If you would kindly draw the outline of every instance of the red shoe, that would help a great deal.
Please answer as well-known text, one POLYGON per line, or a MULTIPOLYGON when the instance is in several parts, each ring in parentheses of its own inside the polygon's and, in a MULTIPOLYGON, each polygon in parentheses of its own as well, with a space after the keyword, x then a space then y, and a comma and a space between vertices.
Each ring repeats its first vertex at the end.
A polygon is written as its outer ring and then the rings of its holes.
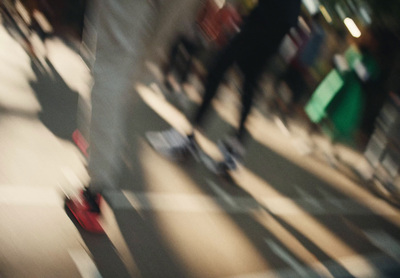
POLYGON ((105 233, 100 223, 100 212, 99 205, 101 198, 100 193, 94 196, 86 190, 82 190, 80 197, 72 199, 68 198, 66 201, 66 205, 69 210, 80 225, 84 230, 94 233, 105 233))

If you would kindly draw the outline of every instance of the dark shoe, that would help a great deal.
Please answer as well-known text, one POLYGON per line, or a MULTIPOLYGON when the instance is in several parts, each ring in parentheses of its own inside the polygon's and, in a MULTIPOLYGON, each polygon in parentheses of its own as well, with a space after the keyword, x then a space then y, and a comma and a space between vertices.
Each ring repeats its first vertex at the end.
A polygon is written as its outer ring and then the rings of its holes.
POLYGON ((100 223, 100 210, 99 206, 101 198, 101 194, 95 194, 91 193, 88 189, 83 189, 80 193, 78 197, 74 198, 68 198, 66 201, 66 205, 67 207, 74 217, 84 230, 95 233, 105 233, 100 223))
POLYGON ((237 169, 240 164, 242 164, 243 156, 245 152, 243 147, 241 143, 236 139, 232 138, 230 138, 223 141, 219 141, 218 144, 219 149, 221 152, 224 158, 224 160, 220 165, 224 170, 229 171, 233 171, 237 169))
POLYGON ((173 128, 167 130, 159 132, 147 132, 146 137, 151 146, 158 152, 163 155, 171 159, 176 160, 180 160, 184 158, 189 154, 193 154, 194 156, 195 150, 194 137, 191 135, 187 136, 183 135, 173 128))

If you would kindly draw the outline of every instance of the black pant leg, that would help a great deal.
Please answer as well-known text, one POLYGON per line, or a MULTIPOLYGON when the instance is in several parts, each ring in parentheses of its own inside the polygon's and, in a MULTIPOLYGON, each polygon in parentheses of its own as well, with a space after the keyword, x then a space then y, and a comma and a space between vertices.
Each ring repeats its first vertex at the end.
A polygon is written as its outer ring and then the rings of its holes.
POLYGON ((212 100, 216 94, 219 86, 224 77, 226 72, 233 63, 235 62, 237 54, 239 50, 239 44, 233 42, 224 50, 218 55, 209 71, 206 81, 205 90, 202 102, 193 119, 192 124, 195 126, 201 126, 204 117, 209 107, 212 100))
POLYGON ((246 132, 245 128, 245 124, 248 116, 251 110, 253 103, 254 96, 256 92, 257 88, 258 77, 260 76, 260 73, 256 72, 248 74, 246 74, 245 77, 242 94, 242 107, 240 119, 239 126, 236 136, 240 142, 243 142, 245 133, 246 132))

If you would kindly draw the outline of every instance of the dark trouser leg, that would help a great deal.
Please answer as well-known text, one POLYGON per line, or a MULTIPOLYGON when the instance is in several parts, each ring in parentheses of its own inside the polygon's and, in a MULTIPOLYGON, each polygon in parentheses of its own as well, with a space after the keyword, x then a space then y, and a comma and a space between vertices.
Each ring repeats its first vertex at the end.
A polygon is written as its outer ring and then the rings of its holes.
POLYGON ((218 55, 213 65, 209 71, 206 83, 205 91, 203 97, 202 103, 196 113, 192 122, 193 126, 200 126, 202 123, 205 114, 208 109, 211 102, 217 92, 217 90, 227 70, 234 62, 236 58, 237 46, 232 44, 218 55))
POLYGON ((179 68, 178 73, 181 84, 187 82, 188 77, 192 70, 194 57, 199 50, 201 48, 195 43, 185 38, 181 40, 181 44, 184 48, 184 49, 180 51, 184 52, 180 54, 184 57, 182 57, 182 66, 179 68))
POLYGON ((246 132, 245 127, 245 123, 250 112, 253 103, 253 99, 257 88, 257 85, 258 79, 261 73, 261 71, 253 71, 249 73, 245 73, 245 78, 243 87, 242 98, 242 109, 241 114, 238 131, 237 131, 236 135, 238 140, 242 143, 243 143, 245 132, 246 132))
POLYGON ((164 74, 168 74, 175 70, 177 71, 178 77, 180 80, 180 82, 185 82, 192 66, 193 55, 199 50, 199 46, 196 45, 196 43, 191 41, 184 36, 179 36, 173 46, 170 52, 170 58, 168 63, 164 69, 164 74))
POLYGON ((178 57, 179 49, 179 45, 180 47, 182 40, 185 38, 182 36, 178 36, 178 37, 172 47, 169 56, 170 58, 168 62, 164 68, 164 74, 168 74, 169 73, 176 67, 178 57))

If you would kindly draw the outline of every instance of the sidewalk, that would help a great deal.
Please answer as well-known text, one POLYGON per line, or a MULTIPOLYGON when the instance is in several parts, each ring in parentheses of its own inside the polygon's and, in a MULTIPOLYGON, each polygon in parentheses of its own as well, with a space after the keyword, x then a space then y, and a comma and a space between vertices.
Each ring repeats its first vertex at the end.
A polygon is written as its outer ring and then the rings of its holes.
MULTIPOLYGON (((87 179, 85 161, 69 137, 76 126, 75 116, 78 93, 87 98, 89 73, 80 56, 58 39, 47 42, 48 55, 43 68, 33 64, 21 47, 0 26, 0 73, 0 143, 0 270, 0 278, 49 277, 111 277, 168 277, 219 278, 272 277, 378 277, 383 273, 399 273, 399 211, 375 198, 361 187, 324 163, 302 154, 305 148, 297 147, 305 129, 295 122, 291 123, 292 135, 285 135, 271 117, 267 117, 255 111, 249 120, 248 128, 254 138, 249 146, 246 165, 232 182, 216 177, 193 159, 181 164, 168 161, 153 151, 143 139, 145 131, 167 129, 171 120, 177 122, 180 118, 163 116, 173 108, 157 90, 157 82, 150 75, 139 95, 132 104, 126 143, 129 149, 124 154, 124 166, 120 192, 108 192, 108 203, 104 205, 104 223, 107 233, 103 236, 88 234, 73 223, 64 210, 62 189, 80 187, 87 179)), ((227 94, 227 101, 216 101, 215 117, 210 126, 210 139, 216 139, 233 121, 234 99, 227 94)))

